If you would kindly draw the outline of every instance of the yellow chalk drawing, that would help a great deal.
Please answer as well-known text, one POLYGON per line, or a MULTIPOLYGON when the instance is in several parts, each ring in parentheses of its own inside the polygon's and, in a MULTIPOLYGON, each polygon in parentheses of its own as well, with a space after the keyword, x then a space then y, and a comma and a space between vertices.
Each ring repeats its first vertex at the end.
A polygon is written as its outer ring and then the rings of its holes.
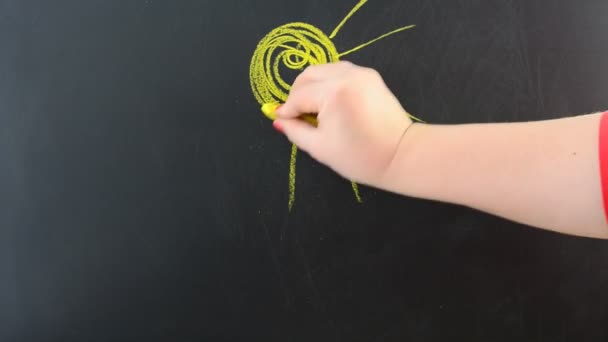
POLYGON ((288 209, 291 210, 295 201, 295 183, 296 179, 295 168, 295 164, 298 150, 295 144, 292 144, 290 160, 289 181, 289 192, 288 205, 288 209))
MULTIPOLYGON (((253 54, 250 65, 250 83, 253 94, 256 100, 261 106, 276 103, 284 103, 287 99, 291 85, 281 77, 281 69, 302 70, 307 66, 313 65, 338 62, 340 58, 359 50, 389 36, 415 27, 415 25, 404 26, 384 34, 367 42, 343 52, 338 52, 332 40, 336 37, 346 23, 369 0, 360 0, 328 36, 323 31, 308 23, 296 22, 283 25, 274 29, 259 42, 253 54)), ((288 207, 290 211, 295 203, 295 190, 297 147, 292 144, 289 174, 289 192, 288 207)), ((357 201, 362 202, 356 182, 351 182, 353 192, 357 201)))

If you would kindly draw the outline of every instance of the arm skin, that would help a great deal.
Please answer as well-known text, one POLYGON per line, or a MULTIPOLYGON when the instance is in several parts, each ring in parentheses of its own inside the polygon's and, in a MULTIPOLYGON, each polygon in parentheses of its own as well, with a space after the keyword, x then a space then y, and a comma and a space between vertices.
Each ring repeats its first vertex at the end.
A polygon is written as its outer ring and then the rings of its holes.
POLYGON ((608 226, 604 212, 598 153, 600 114, 587 115, 547 121, 495 124, 441 125, 412 123, 407 113, 376 71, 344 62, 309 67, 296 79, 286 102, 277 112, 278 119, 273 124, 300 148, 344 177, 365 184, 404 195, 453 203, 471 207, 522 223, 567 234, 608 239, 608 226), (298 117, 305 113, 317 113, 318 127, 313 127, 298 117))
POLYGON ((554 120, 522 123, 457 125, 449 126, 413 124, 403 138, 381 184, 382 188, 406 195, 465 205, 518 222, 567 234, 600 238, 608 238, 608 230, 602 204, 598 151, 599 114, 595 114, 554 120))

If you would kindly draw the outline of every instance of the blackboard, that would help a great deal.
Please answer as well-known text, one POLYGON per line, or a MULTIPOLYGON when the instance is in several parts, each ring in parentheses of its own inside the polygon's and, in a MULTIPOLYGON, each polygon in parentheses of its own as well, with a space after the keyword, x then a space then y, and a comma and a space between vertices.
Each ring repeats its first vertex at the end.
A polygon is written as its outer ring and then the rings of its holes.
MULTIPOLYGON (((303 21, 329 32, 358 1, 232 0, 213 1, 105 0, 1 0, 0 11, 0 341, 502 341, 605 341, 608 337, 608 243, 564 236, 521 226, 462 207, 401 197, 362 186, 363 204, 355 202, 349 183, 303 154, 298 157, 296 202, 291 213, 287 209, 287 179, 290 145, 261 114, 249 87, 248 64, 258 41, 271 29, 288 22, 303 21)), ((407 110, 431 123, 455 123, 536 120, 597 111, 608 108, 608 1, 514 0, 370 0, 346 25, 334 42, 339 49, 350 48, 401 25, 416 24, 416 28, 393 36, 349 56, 348 60, 378 69, 407 110)))

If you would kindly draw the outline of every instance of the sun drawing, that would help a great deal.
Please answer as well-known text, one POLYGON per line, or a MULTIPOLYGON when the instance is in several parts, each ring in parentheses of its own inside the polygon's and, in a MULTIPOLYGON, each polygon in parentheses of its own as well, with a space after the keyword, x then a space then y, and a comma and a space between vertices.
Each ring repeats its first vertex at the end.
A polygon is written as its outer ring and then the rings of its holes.
MULTIPOLYGON (((308 23, 296 22, 283 25, 274 29, 259 42, 251 60, 250 69, 250 83, 254 97, 260 105, 271 103, 284 103, 287 99, 291 85, 281 77, 281 71, 288 70, 303 70, 305 66, 337 62, 343 57, 391 35, 414 27, 415 25, 404 26, 389 32, 367 42, 343 52, 338 52, 332 40, 334 39, 346 23, 368 0, 360 0, 328 36, 323 31, 308 23)), ((290 211, 295 201, 295 188, 297 147, 292 144, 289 175, 289 192, 288 207, 290 211)), ((356 182, 351 182, 354 195, 358 202, 362 202, 356 182)))

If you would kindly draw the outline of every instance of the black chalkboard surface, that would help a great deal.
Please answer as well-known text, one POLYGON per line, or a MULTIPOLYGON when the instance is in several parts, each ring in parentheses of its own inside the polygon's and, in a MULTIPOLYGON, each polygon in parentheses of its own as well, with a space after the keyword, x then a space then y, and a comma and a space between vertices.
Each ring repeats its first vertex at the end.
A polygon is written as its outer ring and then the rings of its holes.
MULTIPOLYGON (((0 0, 0 341, 382 341, 606 341, 608 337, 608 243, 553 234, 518 225, 465 208, 396 196, 362 186, 363 204, 355 202, 349 183, 303 154, 298 155, 296 201, 291 213, 286 209, 290 145, 261 113, 249 86, 249 62, 259 40, 272 29, 288 22, 307 21, 328 34, 358 1, 230 0, 215 1, 101 0, 0 0)), ((601 0, 469 0, 370 0, 344 27, 334 43, 342 51, 409 23, 418 26, 349 55, 348 60, 378 69, 408 110, 432 124, 546 119, 608 108, 608 2, 601 0)))

